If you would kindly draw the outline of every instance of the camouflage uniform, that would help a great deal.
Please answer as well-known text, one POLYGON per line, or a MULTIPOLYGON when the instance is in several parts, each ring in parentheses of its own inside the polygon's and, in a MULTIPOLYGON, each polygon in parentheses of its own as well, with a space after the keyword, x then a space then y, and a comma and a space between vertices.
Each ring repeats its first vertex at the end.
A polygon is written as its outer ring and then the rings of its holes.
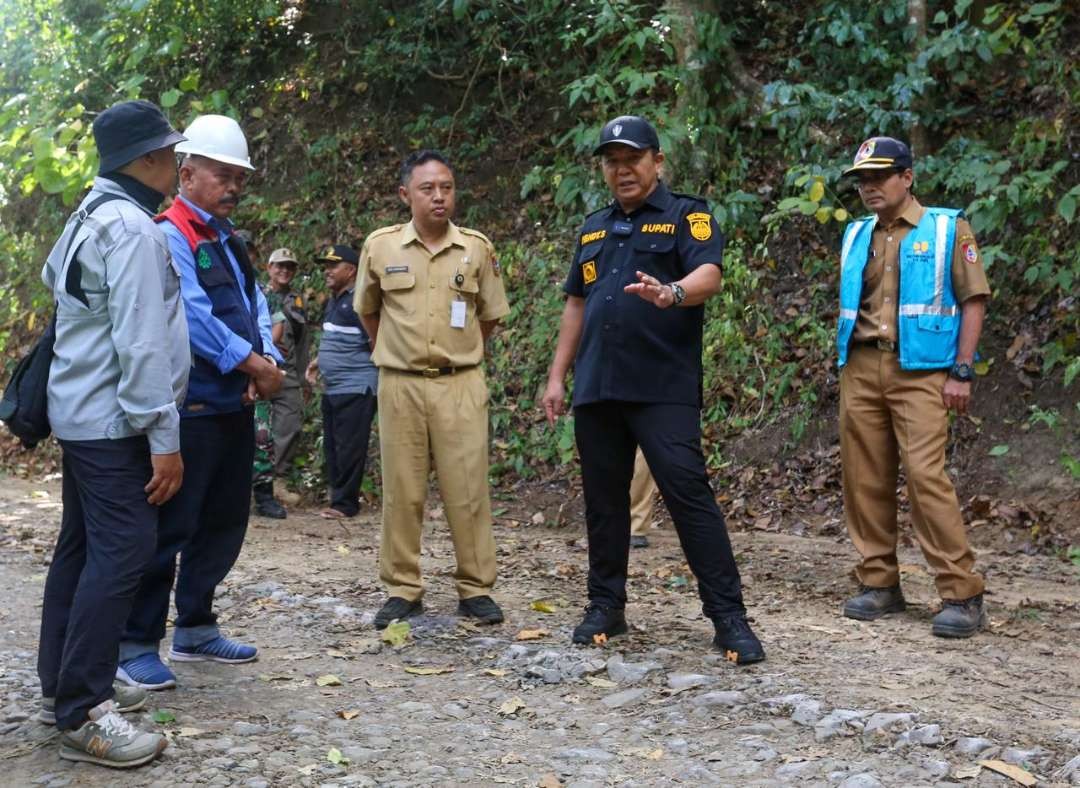
POLYGON ((275 457, 272 424, 272 415, 271 402, 267 400, 260 400, 255 403, 254 411, 255 415, 255 453, 253 467, 253 486, 257 488, 260 484, 272 486, 274 475, 275 457))

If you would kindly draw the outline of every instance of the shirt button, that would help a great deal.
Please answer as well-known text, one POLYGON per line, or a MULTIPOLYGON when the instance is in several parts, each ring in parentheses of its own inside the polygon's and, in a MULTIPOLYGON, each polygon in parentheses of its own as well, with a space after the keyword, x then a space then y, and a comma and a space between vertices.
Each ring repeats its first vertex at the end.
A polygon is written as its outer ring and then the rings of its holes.
POLYGON ((889 303, 890 301, 890 297, 887 296, 883 298, 885 303, 889 303))
POLYGON ((617 274, 619 269, 615 268, 611 270, 613 274, 617 274))
POLYGON ((612 296, 606 296, 605 299, 605 301, 610 302, 612 301, 612 296))
POLYGON ((604 330, 609 330, 610 328, 610 324, 606 323, 603 326, 604 330))
POLYGON ((436 286, 435 282, 431 282, 430 284, 430 288, 434 289, 436 286))
POLYGON ((621 248, 625 245, 624 244, 623 242, 619 242, 618 245, 619 248, 621 248))
POLYGON ((881 328, 882 331, 886 331, 888 327, 887 326, 886 324, 882 324, 880 328, 881 328))
POLYGON ((888 272, 890 272, 892 271, 892 267, 887 265, 885 270, 888 272))
POLYGON ((891 242, 893 241, 893 237, 892 236, 888 236, 886 240, 888 241, 886 242, 891 242))

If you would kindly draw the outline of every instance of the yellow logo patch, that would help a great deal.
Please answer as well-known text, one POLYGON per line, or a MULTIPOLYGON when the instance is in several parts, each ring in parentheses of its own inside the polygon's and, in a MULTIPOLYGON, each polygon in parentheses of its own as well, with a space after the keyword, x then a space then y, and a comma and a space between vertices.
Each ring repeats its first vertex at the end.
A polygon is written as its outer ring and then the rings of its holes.
POLYGON ((690 225, 691 234, 694 239, 703 242, 709 240, 712 236, 711 218, 710 214, 702 212, 690 213, 686 218, 690 225))
POLYGON ((675 225, 672 223, 655 223, 653 224, 644 224, 641 229, 641 233, 665 234, 674 235, 675 231, 675 225))
POLYGON ((597 280, 597 271, 595 261, 588 261, 582 264, 582 270, 584 282, 586 285, 591 284, 597 280))
POLYGON ((588 233, 582 235, 580 241, 581 245, 585 245, 602 239, 606 237, 606 230, 600 230, 588 233))
POLYGON ((912 246, 913 252, 917 254, 925 254, 929 252, 930 246, 929 241, 923 241, 921 242, 914 242, 912 246))

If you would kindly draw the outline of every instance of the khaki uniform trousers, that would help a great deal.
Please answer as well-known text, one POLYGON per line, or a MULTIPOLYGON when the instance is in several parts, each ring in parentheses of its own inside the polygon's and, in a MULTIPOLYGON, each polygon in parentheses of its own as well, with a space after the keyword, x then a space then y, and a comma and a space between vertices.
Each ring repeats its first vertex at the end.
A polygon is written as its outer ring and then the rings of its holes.
POLYGON ((458 373, 431 378, 383 368, 379 372, 378 411, 383 483, 383 515, 380 551, 380 578, 390 595, 414 601, 424 595, 419 564, 422 526, 432 458, 457 560, 454 577, 459 598, 488 595, 496 579, 496 556, 488 482, 488 389, 482 369, 478 367, 458 373))
POLYGON ((654 507, 654 503, 658 488, 645 459, 642 451, 639 446, 636 454, 633 475, 630 487, 630 506, 631 526, 630 530, 632 535, 646 535, 650 526, 654 507))
POLYGON ((945 470, 948 419, 941 392, 947 378, 946 370, 901 371, 897 354, 854 344, 840 378, 840 430, 845 519, 851 539, 862 560, 856 569, 861 584, 872 587, 890 587, 900 582, 896 551, 898 537, 896 487, 900 461, 905 469, 914 530, 928 565, 935 574, 937 589, 943 599, 963 600, 984 592, 983 579, 973 571, 974 555, 969 545, 955 490, 945 470))
POLYGON ((303 423, 303 395, 299 381, 289 375, 278 394, 271 399, 272 407, 272 435, 274 446, 274 473, 280 477, 287 476, 292 460, 295 455, 303 423))

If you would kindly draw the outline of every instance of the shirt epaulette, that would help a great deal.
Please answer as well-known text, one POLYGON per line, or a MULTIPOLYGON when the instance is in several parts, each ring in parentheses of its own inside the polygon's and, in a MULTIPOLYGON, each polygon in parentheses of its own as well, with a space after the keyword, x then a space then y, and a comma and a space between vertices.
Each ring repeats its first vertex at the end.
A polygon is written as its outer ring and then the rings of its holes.
POLYGON ((464 235, 475 237, 480 239, 488 246, 493 246, 493 245, 489 238, 481 232, 470 228, 460 227, 459 225, 458 230, 464 235))
POLYGON ((377 237, 395 232, 401 229, 405 225, 401 224, 396 224, 379 228, 369 233, 366 240, 370 240, 377 237))
POLYGON ((692 200, 709 205, 709 201, 703 196, 695 194, 673 192, 670 192, 673 197, 692 200))

